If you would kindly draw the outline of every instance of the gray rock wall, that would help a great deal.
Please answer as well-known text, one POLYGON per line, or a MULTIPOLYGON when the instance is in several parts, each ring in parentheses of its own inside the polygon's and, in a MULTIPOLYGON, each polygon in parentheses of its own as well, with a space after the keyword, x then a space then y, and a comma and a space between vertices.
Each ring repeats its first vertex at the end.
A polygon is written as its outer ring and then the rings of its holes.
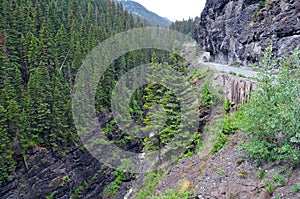
POLYGON ((286 52, 290 52, 297 47, 300 48, 300 0, 207 0, 205 7, 201 15, 200 21, 195 30, 196 39, 202 49, 211 53, 211 59, 215 62, 225 64, 235 64, 239 63, 248 67, 251 63, 256 63, 261 58, 263 50, 270 45, 270 39, 273 42, 274 56, 280 56, 286 52))
POLYGON ((106 185, 113 181, 114 177, 112 174, 113 170, 103 165, 90 155, 88 151, 82 148, 76 148, 64 156, 58 157, 56 153, 51 152, 44 149, 40 150, 36 148, 27 154, 24 161, 21 157, 18 162, 18 166, 10 182, 6 183, 6 185, 0 188, 0 199, 17 199, 21 198, 26 199, 44 199, 53 194, 53 198, 62 199, 68 199, 76 195, 76 198, 100 198, 100 194, 106 185))

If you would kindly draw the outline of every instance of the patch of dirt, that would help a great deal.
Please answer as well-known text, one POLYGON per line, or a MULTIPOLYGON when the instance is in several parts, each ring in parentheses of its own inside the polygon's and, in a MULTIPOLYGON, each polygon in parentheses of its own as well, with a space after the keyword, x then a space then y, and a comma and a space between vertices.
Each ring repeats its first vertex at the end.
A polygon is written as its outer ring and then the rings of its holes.
POLYGON ((206 158, 199 158, 201 154, 180 160, 178 164, 174 166, 169 174, 159 182, 153 193, 164 192, 169 188, 181 190, 182 181, 188 181, 191 189, 194 189, 196 198, 203 199, 259 199, 273 198, 288 199, 296 199, 300 198, 300 192, 295 193, 291 192, 295 185, 300 183, 299 173, 299 169, 291 171, 286 170, 285 165, 280 166, 272 164, 265 165, 261 168, 258 168, 253 160, 248 158, 245 152, 237 148, 238 141, 243 139, 243 136, 240 132, 232 136, 232 142, 213 156, 206 156, 206 158), (264 173, 263 177, 259 178, 259 172, 264 173))
POLYGON ((238 141, 244 139, 242 133, 234 135, 232 142, 212 157, 211 162, 205 167, 205 171, 200 180, 195 187, 198 198, 216 198, 220 199, 237 198, 243 199, 256 198, 266 199, 264 198, 274 198, 277 196, 282 199, 285 198, 300 198, 300 194, 292 194, 292 187, 298 182, 299 184, 299 171, 296 170, 289 174, 279 174, 279 169, 285 167, 272 164, 265 165, 261 168, 258 168, 253 160, 249 159, 244 151, 238 149, 237 145, 238 141), (275 180, 276 176, 281 176, 285 183, 281 184, 275 180), (259 178, 259 172, 264 173, 264 177, 259 178), (273 193, 272 189, 275 189, 273 193))

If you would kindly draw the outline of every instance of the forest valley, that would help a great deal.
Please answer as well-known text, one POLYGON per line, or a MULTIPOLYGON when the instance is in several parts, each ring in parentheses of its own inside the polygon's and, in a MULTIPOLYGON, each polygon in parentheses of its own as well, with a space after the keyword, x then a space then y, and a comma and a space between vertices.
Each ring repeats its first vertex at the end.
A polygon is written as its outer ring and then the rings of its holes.
MULTIPOLYGON (((0 187, 4 187, 15 178, 17 168, 28 168, 32 149, 42 152, 51 151, 54 157, 61 160, 76 148, 84 151, 73 121, 72 108, 72 96, 75 77, 85 57, 93 48, 106 39, 116 34, 130 29, 144 27, 142 21, 123 9, 122 5, 109 0, 42 0, 2 0, 0 6, 0 136, 0 187)), ((111 115, 111 96, 118 79, 129 70, 142 64, 149 63, 154 71, 164 64, 185 75, 190 74, 191 84, 195 78, 203 82, 201 88, 196 87, 201 104, 195 104, 199 106, 200 118, 210 114, 213 107, 224 105, 224 118, 222 130, 212 147, 211 154, 216 153, 230 141, 229 136, 238 131, 245 132, 251 141, 243 145, 243 149, 252 157, 262 162, 275 161, 279 163, 285 162, 292 168, 298 168, 300 153, 300 95, 300 69, 299 50, 290 56, 286 56, 279 60, 272 60, 272 50, 267 51, 260 64, 261 76, 256 80, 261 83, 261 89, 254 93, 250 103, 241 107, 237 113, 233 114, 229 103, 212 88, 210 79, 212 70, 191 71, 186 62, 176 49, 172 52, 154 49, 144 49, 130 52, 116 60, 100 79, 95 99, 99 121, 104 128, 104 132, 111 142, 124 149, 138 153, 163 148, 180 130, 180 105, 173 92, 158 84, 150 84, 136 90, 131 98, 129 111, 134 121, 146 129, 150 117, 162 118, 157 112, 148 113, 153 104, 160 103, 167 112, 164 127, 157 136, 149 138, 134 138, 119 130, 116 122, 111 115), (267 71, 271 65, 279 65, 283 68, 277 78, 267 71)), ((107 198, 117 196, 120 185, 128 179, 134 179, 136 175, 126 173, 121 170, 107 170, 110 177, 103 185, 102 191, 107 198)), ((203 144, 201 135, 206 121, 200 121, 198 131, 188 147, 175 161, 191 156, 200 151, 203 144)), ((148 173, 148 188, 138 194, 138 198, 149 198, 158 180, 162 178, 161 171, 148 173)), ((195 24, 199 19, 173 23, 170 28, 191 35, 195 24)), ((89 186, 88 179, 77 186, 73 185, 69 198, 84 197, 81 192, 89 186)), ((193 196, 192 189, 185 192, 169 192, 176 198, 188 198, 193 196)), ((54 198, 58 191, 36 196, 42 198, 54 198)), ((65 176, 61 180, 61 188, 73 180, 65 176)), ((300 185, 294 189, 296 193, 300 190, 300 185)))

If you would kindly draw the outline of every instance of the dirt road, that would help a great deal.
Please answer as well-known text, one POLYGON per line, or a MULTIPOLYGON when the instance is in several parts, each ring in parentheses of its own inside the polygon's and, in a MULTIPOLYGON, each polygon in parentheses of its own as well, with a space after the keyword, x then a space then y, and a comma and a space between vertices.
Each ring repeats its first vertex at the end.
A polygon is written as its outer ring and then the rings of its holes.
POLYGON ((185 57, 188 57, 188 60, 192 61, 192 65, 198 69, 202 68, 203 67, 208 67, 220 72, 224 72, 228 73, 232 72, 238 75, 242 75, 248 77, 256 77, 258 73, 250 69, 250 67, 235 67, 227 65, 214 63, 210 62, 204 62, 205 59, 209 61, 209 53, 207 52, 197 50, 197 48, 198 48, 196 43, 188 43, 183 45, 183 47, 182 52, 185 57))
POLYGON ((232 72, 238 75, 240 74, 247 77, 255 77, 257 76, 257 72, 254 71, 244 67, 235 67, 227 65, 217 64, 218 63, 205 62, 201 62, 201 61, 194 67, 209 67, 215 70, 220 72, 224 72, 228 73, 232 72))

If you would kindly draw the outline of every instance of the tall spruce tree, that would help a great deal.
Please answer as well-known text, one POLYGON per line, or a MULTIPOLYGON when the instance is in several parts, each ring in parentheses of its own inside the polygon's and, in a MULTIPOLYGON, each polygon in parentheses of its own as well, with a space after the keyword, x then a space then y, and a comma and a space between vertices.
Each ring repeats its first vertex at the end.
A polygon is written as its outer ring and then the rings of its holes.
POLYGON ((47 68, 44 62, 41 62, 39 66, 36 70, 31 76, 29 80, 28 87, 28 113, 30 121, 30 126, 29 131, 31 132, 32 138, 35 143, 43 146, 47 146, 51 144, 48 139, 52 137, 51 132, 52 123, 51 122, 51 105, 53 98, 51 91, 51 86, 49 73, 47 68))
POLYGON ((11 177, 12 172, 15 168, 16 163, 14 159, 13 158, 13 146, 11 141, 9 138, 7 123, 6 114, 6 110, 0 104, 0 135, 1 133, 0 142, 0 185, 2 185, 5 181, 11 177))

